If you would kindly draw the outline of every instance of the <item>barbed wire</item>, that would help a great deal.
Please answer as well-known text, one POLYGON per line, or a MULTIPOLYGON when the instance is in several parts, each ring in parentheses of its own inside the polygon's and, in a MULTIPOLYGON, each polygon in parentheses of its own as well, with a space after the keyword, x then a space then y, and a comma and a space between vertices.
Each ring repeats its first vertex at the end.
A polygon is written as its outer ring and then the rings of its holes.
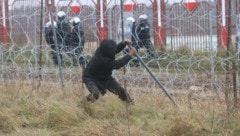
MULTIPOLYGON (((232 85, 232 81, 226 81, 225 75, 230 71, 234 71, 233 64, 237 63, 238 68, 240 63, 239 53, 234 42, 234 37, 231 45, 231 50, 227 51, 226 48, 217 49, 216 37, 216 31, 213 25, 209 26, 211 22, 215 24, 218 23, 216 15, 212 13, 215 9, 210 9, 214 7, 210 7, 209 11, 204 11, 204 3, 198 12, 189 17, 188 10, 180 14, 178 8, 170 7, 166 17, 168 20, 165 25, 175 33, 167 32, 167 41, 165 51, 160 51, 156 49, 155 54, 156 58, 149 58, 145 48, 139 49, 139 55, 161 83, 171 91, 180 90, 189 90, 190 86, 195 86, 199 87, 203 90, 212 90, 214 84, 216 90, 223 91, 223 86, 227 86, 226 82, 232 85), (209 46, 214 46, 213 54, 210 53, 209 46), (191 45, 193 42, 196 45, 196 49, 191 45), (212 64, 210 59, 212 56, 214 63, 212 64), (212 35, 210 35, 209 29, 212 29, 212 35), (227 57, 226 52, 231 52, 227 57), (201 22, 201 19, 208 23, 201 22), (187 29, 195 27, 197 29, 187 29), (200 35, 196 35, 198 30, 200 35), (198 50, 197 46, 201 48, 198 50), (211 72, 213 68, 214 73, 211 72)), ((24 80, 27 84, 31 85, 33 81, 37 80, 38 75, 42 74, 42 84, 47 84, 57 85, 59 82, 58 67, 54 65, 51 54, 51 49, 44 40, 42 50, 39 50, 39 33, 40 29, 39 22, 40 11, 29 12, 25 15, 17 14, 21 9, 18 10, 9 15, 8 19, 10 23, 10 28, 8 33, 9 39, 9 44, 5 45, 1 44, 0 49, 1 62, 0 77, 0 83, 9 83, 15 80, 24 80), (39 63, 38 56, 41 51, 43 60, 41 71, 38 71, 39 63)), ((132 91, 149 92, 158 88, 155 82, 143 66, 134 66, 134 60, 131 60, 126 67, 126 74, 121 71, 115 71, 113 76, 117 78, 120 82, 127 81, 127 88, 132 91)), ((97 23, 101 20, 96 20, 96 15, 95 10, 85 7, 75 16, 79 16, 84 29, 86 40, 85 47, 83 52, 86 60, 90 59, 98 46, 99 40, 97 34, 97 23)), ((71 84, 81 84, 82 66, 74 66, 72 60, 68 55, 68 51, 62 51, 64 63, 62 67, 62 72, 64 83, 67 87, 71 87, 71 84)), ((112 9, 104 13, 109 21, 107 27, 112 32, 108 34, 112 39, 117 40, 115 35, 120 18, 120 13, 119 9, 112 9)), ((152 17, 147 6, 143 11, 134 12, 133 15, 136 17, 146 11, 149 16, 150 23, 152 26, 153 15, 152 17)), ((44 20, 49 17, 46 11, 44 20)), ((151 29, 151 35, 157 30, 151 29)), ((233 19, 237 14, 231 13, 233 19)), ((68 18, 70 19, 74 16, 69 14, 68 18)), ((119 54, 119 58, 125 54, 119 54)))

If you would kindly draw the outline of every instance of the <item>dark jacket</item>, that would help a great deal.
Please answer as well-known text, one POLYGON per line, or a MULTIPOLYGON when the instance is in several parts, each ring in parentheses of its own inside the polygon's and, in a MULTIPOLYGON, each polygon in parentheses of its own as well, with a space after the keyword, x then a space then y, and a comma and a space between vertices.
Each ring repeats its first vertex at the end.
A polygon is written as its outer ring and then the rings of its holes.
POLYGON ((122 67, 126 64, 128 63, 131 58, 131 56, 127 54, 125 56, 118 60, 115 60, 115 55, 125 48, 126 44, 122 42, 117 45, 115 41, 106 39, 101 42, 100 45, 96 51, 94 55, 88 64, 86 68, 83 73, 83 81, 86 82, 90 80, 96 81, 100 81, 110 79, 112 79, 112 72, 114 69, 118 69, 122 67))
POLYGON ((137 26, 137 31, 136 29, 137 33, 137 34, 139 41, 149 40, 150 38, 150 26, 148 22, 146 21, 148 20, 144 20, 140 22, 137 26))
POLYGON ((73 28, 72 36, 73 44, 74 47, 79 47, 83 48, 85 43, 85 40, 84 33, 83 29, 80 24, 76 24, 73 28))
POLYGON ((133 22, 132 27, 131 33, 132 32, 131 40, 133 43, 133 45, 136 45, 137 43, 137 37, 136 26, 136 22, 133 22))
MULTIPOLYGON (((53 29, 50 25, 49 27, 45 27, 44 30, 45 35, 45 39, 47 43, 51 48, 55 50, 54 36, 53 29)), ((55 28, 56 35, 57 37, 57 41, 61 40, 58 38, 61 37, 59 33, 57 28, 55 28)))
POLYGON ((47 44, 51 46, 52 45, 54 45, 54 40, 53 36, 54 36, 52 27, 50 25, 49 27, 45 27, 44 30, 45 35, 45 39, 47 43, 47 44))
POLYGON ((66 45, 70 45, 71 43, 71 39, 70 41, 71 35, 71 29, 70 24, 66 21, 62 20, 58 20, 60 21, 57 21, 57 26, 59 35, 58 36, 58 43, 65 45, 66 43, 66 45))

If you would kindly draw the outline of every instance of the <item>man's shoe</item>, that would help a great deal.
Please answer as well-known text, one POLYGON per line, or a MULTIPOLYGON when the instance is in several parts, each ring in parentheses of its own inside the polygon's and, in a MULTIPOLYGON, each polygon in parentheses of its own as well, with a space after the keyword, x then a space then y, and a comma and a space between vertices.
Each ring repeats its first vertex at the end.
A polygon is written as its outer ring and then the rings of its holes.
POLYGON ((135 103, 134 99, 130 98, 127 100, 126 99, 126 103, 129 105, 134 105, 135 103))
POLYGON ((86 96, 86 100, 89 102, 93 102, 92 103, 96 101, 96 100, 93 94, 90 94, 86 96))

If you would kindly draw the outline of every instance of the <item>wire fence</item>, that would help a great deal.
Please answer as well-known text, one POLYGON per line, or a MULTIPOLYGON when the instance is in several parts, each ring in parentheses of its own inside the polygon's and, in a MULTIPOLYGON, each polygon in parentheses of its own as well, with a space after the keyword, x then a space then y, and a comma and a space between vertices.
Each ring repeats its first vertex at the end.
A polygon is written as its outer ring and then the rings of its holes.
MULTIPOLYGON (((197 86, 199 91, 212 91, 223 92, 226 90, 233 90, 233 93, 239 94, 240 83, 239 70, 240 61, 239 54, 239 44, 237 39, 240 37, 239 26, 239 13, 240 5, 238 0, 226 0, 224 6, 219 0, 211 1, 196 1, 192 8, 183 1, 171 4, 166 1, 158 0, 160 9, 154 10, 156 2, 151 0, 149 5, 142 3, 135 3, 134 11, 124 11, 124 19, 129 16, 133 16, 137 20, 139 15, 146 13, 151 26, 151 39, 155 48, 156 57, 153 59, 149 59, 144 48, 140 49, 139 55, 161 83, 171 92, 178 91, 186 91, 197 86), (226 78, 229 76, 234 78, 226 78)), ((43 44, 40 46, 41 29, 40 22, 46 23, 49 19, 49 10, 53 10, 53 16, 56 16, 57 11, 62 10, 66 12, 69 19, 75 16, 80 17, 85 34, 86 41, 84 51, 85 58, 89 60, 92 56, 100 41, 101 27, 101 23, 100 10, 94 1, 89 5, 81 5, 81 10, 77 13, 73 14, 69 6, 69 2, 63 6, 50 9, 45 6, 41 9, 41 0, 34 2, 16 0, 8 4, 8 13, 6 17, 3 16, 3 10, 1 11, 0 18, 2 30, 6 27, 8 40, 4 41, 4 32, 6 31, 1 31, 0 61, 1 65, 0 72, 0 84, 14 84, 15 81, 19 80, 33 88, 36 88, 37 84, 52 86, 59 86, 60 83, 59 74, 63 75, 63 82, 66 88, 71 88, 72 84, 79 84, 79 88, 83 88, 81 78, 82 68, 78 66, 74 66, 72 61, 66 53, 62 52, 64 61, 61 74, 58 67, 54 66, 51 54, 51 50, 43 38, 43 44), (41 13, 43 10, 43 20, 41 20, 41 13), (41 53, 41 62, 39 57, 41 53), (5 25, 4 20, 7 20, 5 25)), ((127 88, 132 91, 151 92, 154 88, 159 94, 161 92, 156 83, 142 65, 138 67, 133 67, 133 61, 130 61, 126 67, 126 72, 121 71, 114 71, 113 75, 118 81, 122 82, 127 81, 127 88)), ((121 10, 120 5, 113 5, 111 1, 102 4, 107 8, 103 12, 104 38, 110 38, 117 41, 120 19, 120 14, 121 10)), ((6 3, 2 2, 0 5, 2 7, 6 3)), ((120 58, 123 54, 118 55, 120 58)))

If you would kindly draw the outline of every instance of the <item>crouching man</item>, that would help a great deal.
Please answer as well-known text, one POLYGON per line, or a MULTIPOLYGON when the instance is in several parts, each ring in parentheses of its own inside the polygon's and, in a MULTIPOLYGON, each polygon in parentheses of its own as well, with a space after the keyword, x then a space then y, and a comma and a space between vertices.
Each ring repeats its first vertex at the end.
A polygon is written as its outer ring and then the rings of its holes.
POLYGON ((126 90, 122 87, 119 84, 112 76, 112 73, 114 69, 119 69, 125 65, 133 58, 136 53, 136 49, 134 48, 130 48, 129 52, 119 60, 115 60, 115 55, 121 51, 127 46, 125 45, 131 45, 132 43, 133 42, 127 40, 122 42, 121 42, 117 45, 115 41, 107 39, 104 39, 100 44, 94 55, 89 62, 86 67, 86 69, 84 69, 82 78, 90 94, 86 96, 87 101, 89 101, 93 102, 97 100, 99 98, 100 94, 103 95, 107 92, 105 91, 108 90, 119 97, 121 100, 126 102, 127 103, 131 103, 134 101, 130 97, 126 90))

